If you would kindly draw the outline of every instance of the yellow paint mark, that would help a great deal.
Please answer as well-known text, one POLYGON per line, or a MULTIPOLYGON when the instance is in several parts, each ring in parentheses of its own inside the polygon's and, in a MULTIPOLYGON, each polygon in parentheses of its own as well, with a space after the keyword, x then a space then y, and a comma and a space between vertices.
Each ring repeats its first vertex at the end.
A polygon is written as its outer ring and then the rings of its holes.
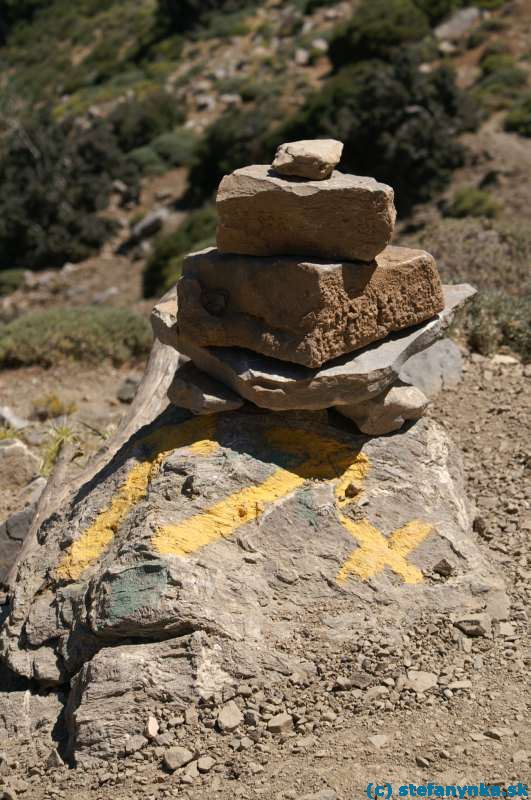
POLYGON ((412 521, 395 532, 388 538, 366 520, 355 522, 340 514, 342 523, 360 546, 351 555, 338 574, 336 580, 340 583, 345 582, 349 575, 353 573, 363 580, 367 580, 388 567, 403 579, 405 583, 414 584, 422 582, 424 578, 421 570, 407 561, 406 556, 426 538, 432 530, 432 525, 418 520, 412 521))
POLYGON ((215 450, 219 445, 214 439, 215 433, 215 420, 210 417, 196 417, 180 425, 158 429, 139 442, 152 450, 146 460, 132 468, 123 484, 114 497, 109 507, 100 512, 93 524, 71 546, 56 570, 56 577, 61 580, 77 580, 87 568, 99 558, 110 545, 118 529, 132 508, 146 496, 150 482, 158 473, 166 457, 175 449, 189 447, 190 451, 198 455, 207 455, 215 450))
POLYGON ((161 555, 186 556, 213 542, 230 537, 240 526, 257 519, 264 513, 266 506, 283 498, 302 486, 309 479, 332 479, 351 473, 359 478, 368 470, 368 461, 365 455, 356 453, 336 440, 298 429, 272 428, 264 434, 269 444, 284 453, 290 454, 305 460, 290 469, 278 469, 261 484, 237 492, 207 510, 180 523, 161 527, 152 539, 152 545, 161 555))

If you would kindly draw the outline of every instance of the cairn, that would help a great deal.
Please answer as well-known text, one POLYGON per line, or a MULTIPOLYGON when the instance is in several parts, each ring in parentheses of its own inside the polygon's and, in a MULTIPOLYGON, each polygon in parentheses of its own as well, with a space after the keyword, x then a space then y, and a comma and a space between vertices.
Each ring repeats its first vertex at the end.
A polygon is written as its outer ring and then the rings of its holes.
POLYGON ((216 246, 186 257, 176 295, 154 309, 154 330, 160 339, 175 346, 184 356, 167 395, 172 403, 200 415, 237 409, 247 402, 272 411, 334 408, 368 435, 382 435, 399 429, 406 421, 420 419, 429 403, 422 391, 400 379, 400 371, 409 358, 431 346, 441 336, 457 310, 475 293, 471 286, 442 286, 434 258, 424 251, 390 245, 396 218, 393 189, 369 177, 352 176, 336 170, 344 146, 336 140, 315 140, 281 144, 273 164, 244 167, 223 178, 217 196, 218 225, 216 246))

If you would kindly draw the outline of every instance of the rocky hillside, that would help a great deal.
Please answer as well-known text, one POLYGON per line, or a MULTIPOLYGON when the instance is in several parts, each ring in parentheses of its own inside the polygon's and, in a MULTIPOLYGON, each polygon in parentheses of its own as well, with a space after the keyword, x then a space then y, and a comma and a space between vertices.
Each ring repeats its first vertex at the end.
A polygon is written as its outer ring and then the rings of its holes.
POLYGON ((324 0, 255 3, 250 0, 188 0, 177 5, 169 0, 101 4, 85 0, 73 6, 62 0, 0 3, 4 42, 0 49, 2 114, 0 260, 1 316, 5 322, 38 305, 129 304, 160 294, 179 274, 182 254, 212 240, 214 225, 211 198, 222 175, 243 164, 270 161, 277 143, 290 139, 330 135, 345 141, 343 170, 373 175, 395 187, 403 238, 412 243, 431 246, 448 275, 472 280, 488 293, 480 298, 468 327, 470 344, 485 354, 505 345, 526 356, 530 349, 524 326, 529 307, 527 279, 531 244, 525 221, 531 130, 528 48, 531 2, 486 0, 474 6, 460 0, 386 0, 336 3, 324 0))

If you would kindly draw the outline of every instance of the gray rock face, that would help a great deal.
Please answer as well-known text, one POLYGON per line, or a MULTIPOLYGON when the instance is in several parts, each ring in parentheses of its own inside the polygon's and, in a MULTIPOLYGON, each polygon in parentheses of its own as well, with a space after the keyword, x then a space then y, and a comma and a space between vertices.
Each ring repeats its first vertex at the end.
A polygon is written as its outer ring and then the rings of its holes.
POLYGON ((211 414, 240 409, 244 403, 243 399, 219 382, 197 369, 192 362, 187 362, 178 367, 168 391, 168 399, 175 405, 188 410, 195 414, 211 414))
POLYGON ((392 335, 383 342, 370 345, 355 353, 335 359, 316 371, 287 363, 238 348, 204 348, 181 336, 177 346, 202 370, 228 386, 241 396, 259 406, 273 410, 318 409, 355 404, 376 396, 396 381, 405 362, 413 355, 429 346, 441 336, 457 310, 476 293, 468 284, 444 287, 445 309, 432 320, 407 331, 392 335))
POLYGON ((151 312, 150 319, 154 337, 159 340, 162 344, 172 347, 177 347, 177 318, 176 291, 175 286, 155 305, 151 312))
POLYGON ((393 231, 396 217, 393 189, 370 178, 345 174, 335 171, 328 180, 310 181, 278 176, 266 165, 253 165, 238 170, 222 179, 217 196, 218 219, 217 246, 223 252, 262 256, 298 254, 307 257, 330 259, 371 261, 389 244, 393 231))
POLYGON ((7 616, 0 633, 1 658, 18 674, 48 686, 72 680, 66 716, 70 752, 80 763, 96 758, 113 759, 145 742, 145 720, 161 702, 174 715, 230 686, 254 680, 281 684, 294 674, 310 679, 312 667, 303 660, 305 613, 324 649, 330 637, 360 637, 372 608, 380 626, 397 626, 421 609, 468 616, 491 611, 504 591, 473 541, 458 454, 442 429, 427 419, 392 437, 370 439, 321 421, 321 415, 235 412, 195 418, 171 408, 149 427, 140 430, 89 483, 45 522, 18 564, 7 616), (424 579, 444 559, 452 565, 452 574, 442 582, 424 579), (298 611, 279 616, 279 607, 298 611))
POLYGON ((278 148, 272 166, 278 174, 304 178, 312 180, 322 180, 330 177, 334 169, 340 161, 343 149, 343 143, 337 140, 328 139, 320 140, 303 140, 281 144, 278 148))
POLYGON ((444 305, 441 284, 434 259, 425 251, 389 246, 370 264, 309 262, 291 257, 257 258, 225 254, 211 248, 188 256, 183 265, 183 276, 177 285, 178 297, 177 323, 179 335, 203 347, 241 347, 275 358, 314 368, 330 360, 384 338, 391 332, 408 328, 433 317, 444 305))
POLYGON ((14 430, 21 430, 27 427, 31 424, 29 421, 20 417, 8 406, 0 406, 0 426, 10 428, 14 430))
POLYGON ((405 363, 400 372, 400 380, 417 387, 429 398, 436 397, 443 389, 453 389, 457 387, 462 377, 463 369, 463 359, 460 348, 451 340, 446 338, 436 342, 426 349, 413 356, 405 363))

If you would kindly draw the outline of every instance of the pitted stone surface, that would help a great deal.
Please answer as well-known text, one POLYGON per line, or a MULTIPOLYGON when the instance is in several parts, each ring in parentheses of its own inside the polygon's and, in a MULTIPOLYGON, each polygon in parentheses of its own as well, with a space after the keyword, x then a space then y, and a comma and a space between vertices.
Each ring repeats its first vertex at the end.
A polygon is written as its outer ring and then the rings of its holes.
POLYGON ((340 357, 315 370, 264 356, 242 348, 201 347, 185 337, 179 337, 178 349, 189 356, 200 369, 216 378, 241 396, 259 406, 273 410, 321 409, 361 402, 380 394, 398 379, 401 368, 410 357, 428 347, 442 335, 455 314, 476 292, 470 285, 444 286, 445 305, 443 311, 433 319, 412 329, 391 335, 381 343, 375 343, 355 353, 340 357))
POLYGON ((315 258, 372 261, 390 242, 396 218, 393 188, 367 177, 349 175, 334 171, 328 180, 309 181, 285 178, 274 173, 268 165, 254 165, 237 170, 222 179, 217 196, 218 219, 217 246, 223 252, 262 256, 296 254, 315 258))
POLYGON ((330 263, 305 261, 291 257, 261 258, 224 254, 213 248, 187 256, 183 266, 183 276, 178 285, 178 306, 177 323, 179 335, 201 346, 242 347, 279 359, 309 367, 317 367, 334 358, 359 349, 394 332, 416 325, 431 318, 443 309, 444 302, 441 284, 434 259, 425 251, 389 246, 371 264, 356 262, 330 263))

